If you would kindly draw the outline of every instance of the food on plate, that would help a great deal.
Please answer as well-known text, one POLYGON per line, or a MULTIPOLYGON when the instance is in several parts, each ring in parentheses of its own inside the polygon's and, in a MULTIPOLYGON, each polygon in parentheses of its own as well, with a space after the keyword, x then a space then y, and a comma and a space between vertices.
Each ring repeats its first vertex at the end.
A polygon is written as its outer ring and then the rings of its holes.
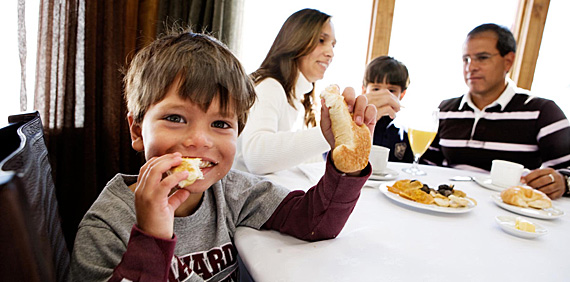
POLYGON ((420 189, 415 189, 413 190, 409 190, 400 192, 399 195, 414 201, 425 204, 430 204, 434 203, 434 197, 431 195, 424 192, 420 189))
POLYGON ((505 203, 525 208, 529 207, 539 209, 544 209, 552 207, 552 203, 550 199, 546 194, 538 190, 534 189, 530 187, 518 186, 514 186, 500 192, 501 198, 505 203))
POLYGON ((347 105, 337 85, 330 85, 319 95, 325 100, 325 104, 329 109, 332 129, 335 140, 335 147, 332 152, 332 158, 337 169, 346 173, 353 172, 364 169, 368 163, 371 146, 371 138, 369 129, 363 124, 360 126, 356 125, 351 114, 349 113, 347 105))
POLYGON ((446 197, 441 195, 441 197, 434 197, 434 202, 437 206, 448 207, 450 206, 450 199, 446 197))
POLYGON ((448 197, 450 201, 449 206, 453 208, 469 206, 469 202, 468 198, 464 197, 459 197, 452 194, 453 195, 449 195, 448 197))
POLYGON ((535 225, 531 222, 526 220, 519 217, 517 217, 515 223, 515 228, 519 230, 528 232, 535 233, 535 225))
POLYGON ((423 185, 420 181, 407 179, 403 179, 405 180, 399 180, 395 182, 392 186, 387 186, 389 191, 393 192, 394 193, 399 194, 400 192, 415 189, 420 189, 424 186, 423 185))
POLYGON ((471 203, 474 205, 478 204, 475 200, 467 196, 465 192, 455 189, 453 185, 449 185, 445 184, 439 185, 438 190, 433 189, 417 180, 404 179, 396 181, 393 185, 387 187, 390 192, 397 194, 404 198, 425 204, 434 204, 438 206, 445 207, 456 208, 467 207, 471 203))
POLYGON ((201 158, 191 158, 183 157, 181 164, 169 170, 169 174, 170 174, 185 170, 189 172, 189 174, 187 178, 179 182, 178 185, 181 188, 183 188, 194 183, 197 179, 204 179, 203 174, 200 168, 202 163, 201 158))

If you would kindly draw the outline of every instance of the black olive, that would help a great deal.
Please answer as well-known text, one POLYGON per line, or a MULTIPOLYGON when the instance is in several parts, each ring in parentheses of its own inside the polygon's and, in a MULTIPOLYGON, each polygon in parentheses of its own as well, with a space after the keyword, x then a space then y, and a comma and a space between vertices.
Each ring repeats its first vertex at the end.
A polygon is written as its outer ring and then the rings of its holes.
POLYGON ((438 190, 452 190, 453 188, 453 186, 450 186, 446 184, 443 184, 438 186, 438 190))
POLYGON ((453 191, 452 190, 442 189, 444 190, 439 190, 438 192, 446 197, 447 197, 452 194, 453 194, 453 191))

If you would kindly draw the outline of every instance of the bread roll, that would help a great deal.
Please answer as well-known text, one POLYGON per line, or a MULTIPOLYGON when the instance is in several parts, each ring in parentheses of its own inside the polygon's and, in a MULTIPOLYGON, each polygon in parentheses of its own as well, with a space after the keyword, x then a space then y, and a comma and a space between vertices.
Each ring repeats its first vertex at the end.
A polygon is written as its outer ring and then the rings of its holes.
POLYGON ((521 207, 530 207, 539 209, 543 209, 552 207, 552 203, 550 199, 547 195, 540 191, 529 187, 518 186, 514 186, 501 191, 501 198, 505 203, 521 207))
POLYGON ((321 93, 321 97, 325 100, 325 104, 329 109, 332 129, 335 139, 335 147, 332 152, 332 159, 337 169, 343 172, 348 173, 364 169, 368 163, 371 146, 371 138, 369 129, 365 125, 357 126, 348 110, 348 108, 343 96, 340 93, 340 88, 336 85, 330 85, 321 93))
POLYGON ((199 158, 189 158, 183 157, 181 164, 169 170, 170 174, 185 170, 189 172, 187 179, 181 181, 177 184, 181 188, 183 188, 194 183, 197 179, 204 179, 202 172, 200 169, 201 159, 199 158))

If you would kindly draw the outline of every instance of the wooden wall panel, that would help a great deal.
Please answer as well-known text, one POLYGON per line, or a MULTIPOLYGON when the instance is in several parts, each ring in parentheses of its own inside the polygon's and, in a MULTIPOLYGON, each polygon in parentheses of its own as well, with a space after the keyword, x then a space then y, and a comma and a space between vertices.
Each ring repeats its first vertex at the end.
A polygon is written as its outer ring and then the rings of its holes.
POLYGON ((366 59, 366 65, 371 60, 379 56, 388 54, 390 42, 395 3, 396 0, 373 0, 370 30, 369 35, 369 40, 366 59))
POLYGON ((519 8, 515 25, 513 32, 517 41, 517 50, 514 64, 511 70, 510 75, 511 79, 516 82, 519 87, 526 89, 530 89, 532 85, 536 64, 538 57, 544 29, 549 6, 551 0, 521 0, 519 4, 519 8))

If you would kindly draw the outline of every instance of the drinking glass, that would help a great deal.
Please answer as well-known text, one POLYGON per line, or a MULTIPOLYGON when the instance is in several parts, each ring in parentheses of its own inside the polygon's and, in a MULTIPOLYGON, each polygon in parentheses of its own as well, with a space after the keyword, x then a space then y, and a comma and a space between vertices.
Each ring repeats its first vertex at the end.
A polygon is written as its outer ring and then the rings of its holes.
POLYGON ((401 169, 405 172, 415 176, 426 175, 426 173, 419 168, 418 163, 420 158, 425 152, 427 150, 437 134, 439 122, 439 109, 416 109, 411 112, 408 112, 409 116, 406 122, 409 142, 414 156, 413 166, 401 169))

